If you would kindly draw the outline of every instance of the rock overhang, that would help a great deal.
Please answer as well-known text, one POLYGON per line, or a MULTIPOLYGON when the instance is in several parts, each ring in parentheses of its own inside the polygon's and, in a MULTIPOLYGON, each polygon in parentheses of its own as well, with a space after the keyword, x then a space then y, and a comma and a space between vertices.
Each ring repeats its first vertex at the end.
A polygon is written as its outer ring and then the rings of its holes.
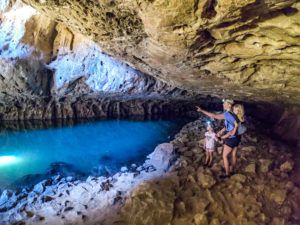
POLYGON ((300 49, 299 45, 300 27, 298 22, 300 18, 300 2, 293 0, 283 1, 279 0, 261 1, 248 0, 244 1, 219 1, 213 0, 201 1, 195 0, 181 1, 177 0, 169 1, 158 0, 154 1, 98 1, 94 0, 86 1, 57 1, 51 0, 45 1, 23 0, 28 4, 57 21, 62 23, 70 29, 89 37, 99 44, 102 50, 113 57, 120 59, 143 72, 185 89, 220 97, 229 96, 242 100, 264 101, 271 102, 286 102, 290 104, 297 104, 300 99, 300 72, 299 61, 300 49))

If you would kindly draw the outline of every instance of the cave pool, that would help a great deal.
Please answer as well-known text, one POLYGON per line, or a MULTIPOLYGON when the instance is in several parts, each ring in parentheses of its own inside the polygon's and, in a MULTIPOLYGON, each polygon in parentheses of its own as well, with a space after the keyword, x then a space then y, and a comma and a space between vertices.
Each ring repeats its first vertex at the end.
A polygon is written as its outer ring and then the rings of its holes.
POLYGON ((92 121, 59 127, 53 126, 41 129, 25 129, 17 130, 5 129, 0 132, 0 189, 12 188, 19 188, 29 186, 49 177, 59 174, 66 177, 69 176, 80 178, 84 178, 90 175, 98 176, 103 175, 112 174, 120 170, 121 167, 125 166, 129 167, 133 164, 139 165, 145 161, 147 155, 153 151, 158 144, 169 141, 180 129, 184 121, 170 120, 140 121, 130 120, 101 120, 99 121, 92 121))

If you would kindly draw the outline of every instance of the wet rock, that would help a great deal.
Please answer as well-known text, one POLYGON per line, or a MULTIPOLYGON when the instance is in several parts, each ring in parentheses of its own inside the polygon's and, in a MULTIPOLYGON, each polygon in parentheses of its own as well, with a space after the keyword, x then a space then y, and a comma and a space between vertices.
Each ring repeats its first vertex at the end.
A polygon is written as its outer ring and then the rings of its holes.
POLYGON ((0 206, 4 204, 8 201, 9 201, 10 197, 12 197, 13 193, 12 191, 8 190, 4 190, 1 195, 0 200, 0 206))
POLYGON ((11 191, 7 190, 4 190, 1 195, 0 200, 0 212, 4 212, 16 206, 17 202, 17 198, 16 194, 11 191))
POLYGON ((128 170, 129 169, 125 166, 123 167, 121 167, 120 171, 123 172, 127 172, 128 170))
POLYGON ((39 182, 41 183, 36 184, 33 189, 33 191, 39 194, 43 193, 45 189, 44 183, 43 182, 39 182))
POLYGON ((216 181, 213 176, 209 174, 205 174, 205 173, 201 171, 197 173, 197 180, 199 185, 204 188, 211 188, 216 182, 216 181))

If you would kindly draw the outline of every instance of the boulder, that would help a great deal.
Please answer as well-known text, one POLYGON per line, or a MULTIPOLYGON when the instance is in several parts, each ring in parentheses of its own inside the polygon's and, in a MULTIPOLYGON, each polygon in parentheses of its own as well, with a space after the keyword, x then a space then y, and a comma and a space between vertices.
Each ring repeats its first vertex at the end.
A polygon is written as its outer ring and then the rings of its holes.
POLYGON ((170 165, 170 161, 173 157, 174 156, 173 145, 169 143, 164 143, 159 145, 155 148, 154 152, 149 155, 148 156, 146 161, 144 165, 142 166, 147 167, 151 165, 153 166, 158 170, 163 170, 163 171, 168 169, 170 165))

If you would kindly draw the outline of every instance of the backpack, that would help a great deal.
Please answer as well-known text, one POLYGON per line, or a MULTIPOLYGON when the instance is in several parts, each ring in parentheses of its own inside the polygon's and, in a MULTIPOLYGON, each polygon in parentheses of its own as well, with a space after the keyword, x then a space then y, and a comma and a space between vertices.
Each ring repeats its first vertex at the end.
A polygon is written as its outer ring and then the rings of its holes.
POLYGON ((229 113, 234 117, 238 124, 238 128, 236 133, 237 135, 241 135, 245 133, 247 131, 247 127, 245 126, 244 122, 241 122, 237 116, 237 115, 231 112, 229 113))

